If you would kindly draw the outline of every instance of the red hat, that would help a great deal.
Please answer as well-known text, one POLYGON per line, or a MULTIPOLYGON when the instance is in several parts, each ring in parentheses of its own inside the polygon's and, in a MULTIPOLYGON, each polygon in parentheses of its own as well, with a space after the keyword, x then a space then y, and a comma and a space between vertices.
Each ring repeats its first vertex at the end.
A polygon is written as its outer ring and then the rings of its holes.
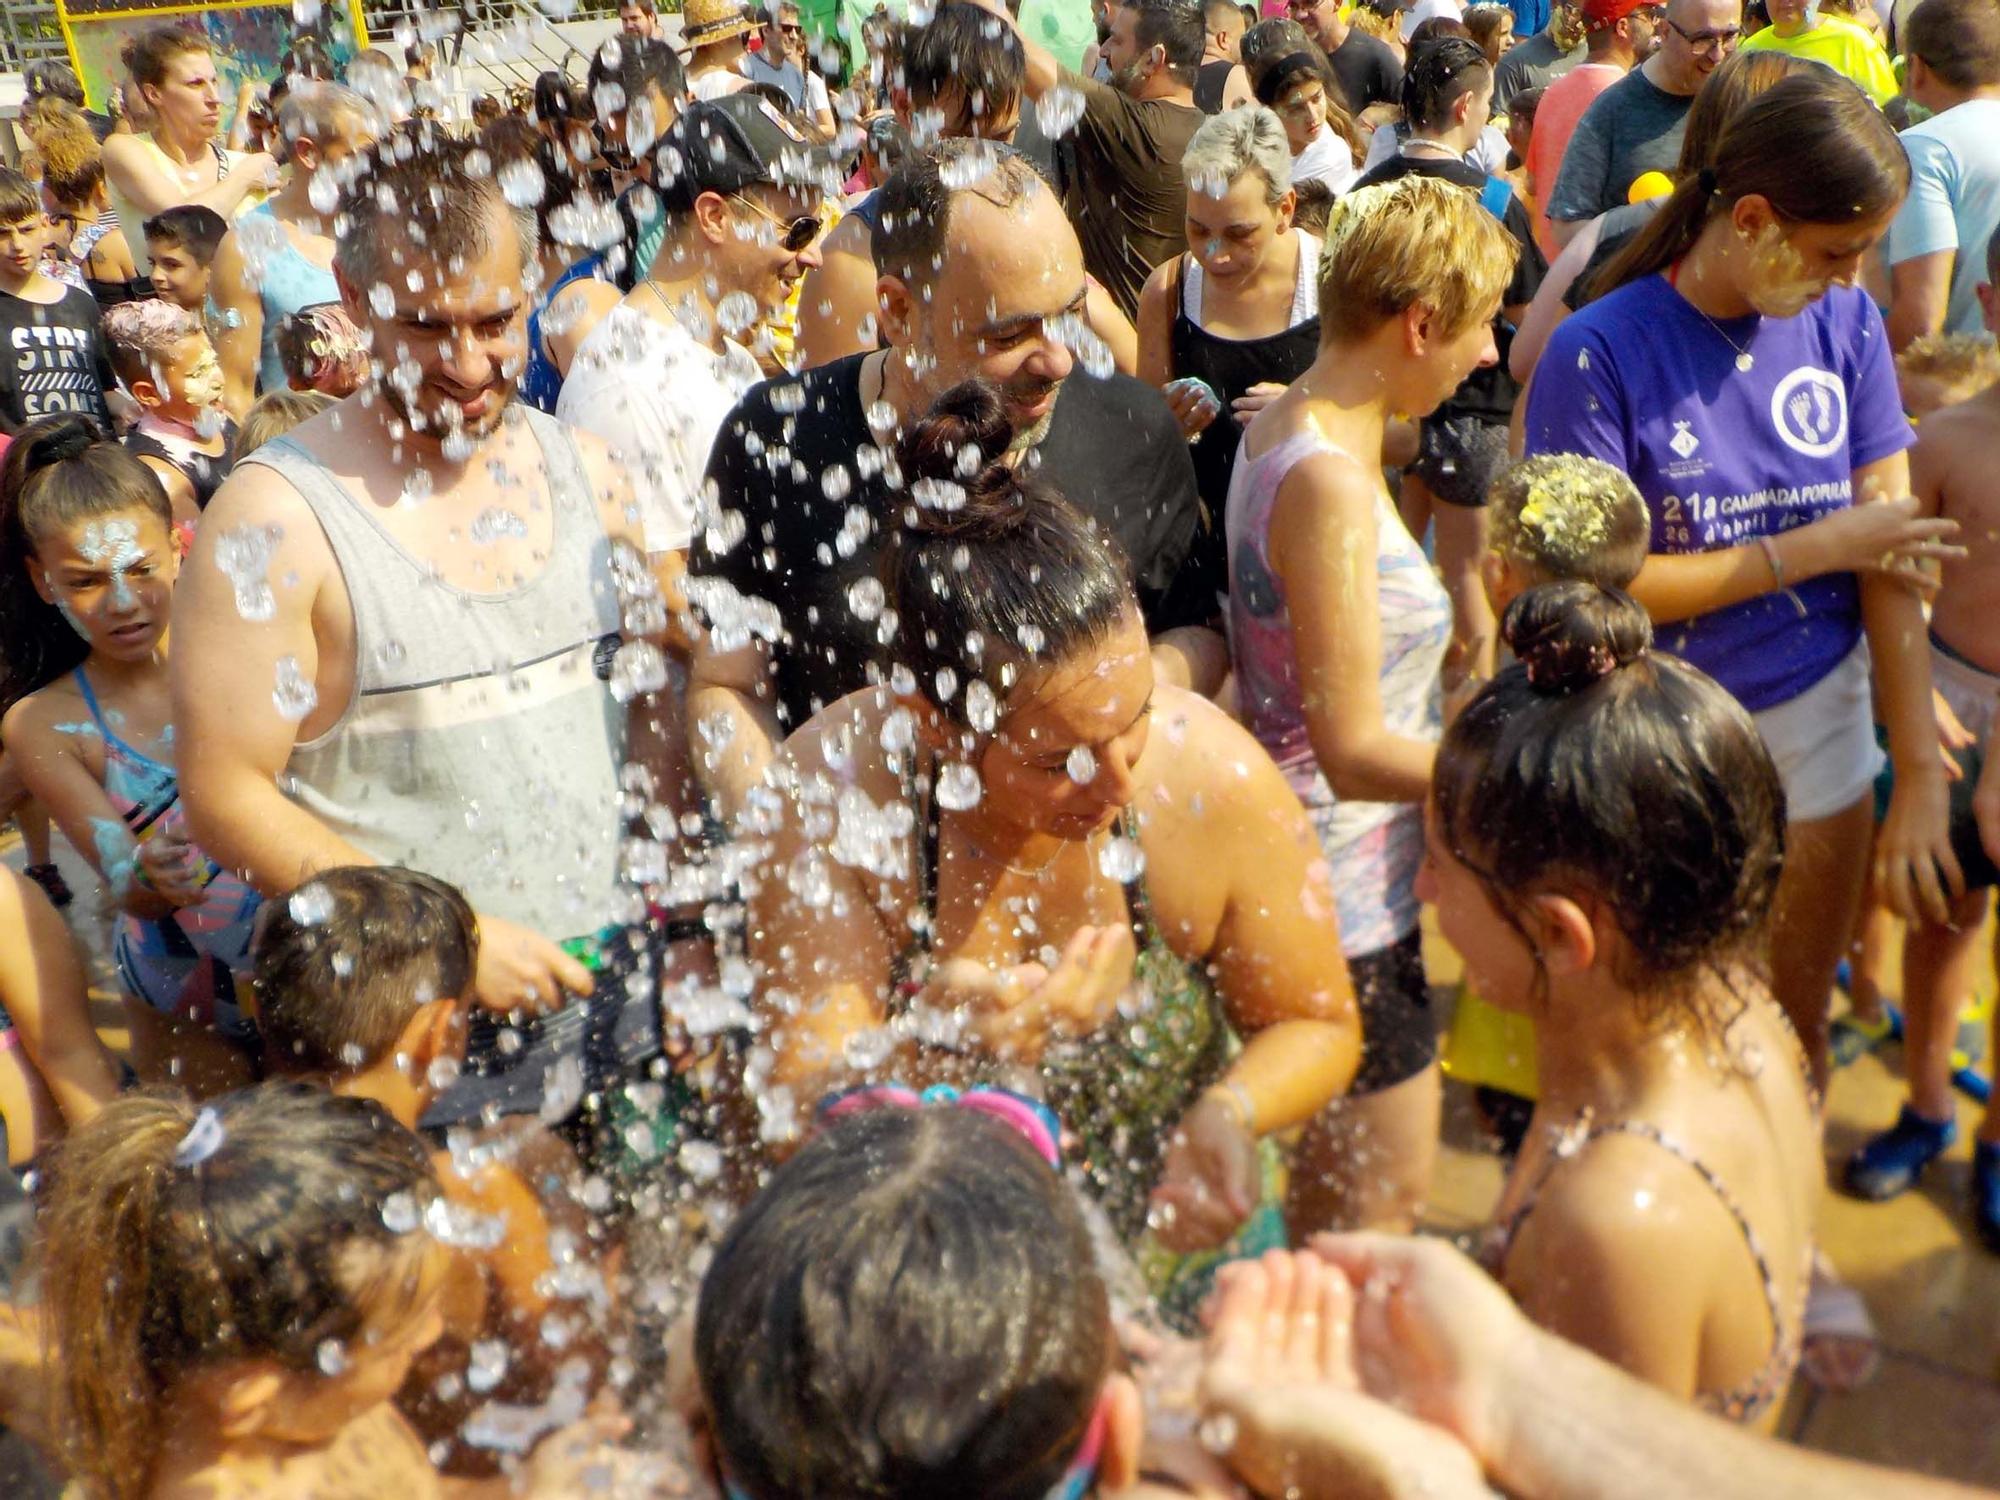
POLYGON ((1587 27, 1593 30, 1606 29, 1635 11, 1656 4, 1658 0, 1584 0, 1582 11, 1587 27))

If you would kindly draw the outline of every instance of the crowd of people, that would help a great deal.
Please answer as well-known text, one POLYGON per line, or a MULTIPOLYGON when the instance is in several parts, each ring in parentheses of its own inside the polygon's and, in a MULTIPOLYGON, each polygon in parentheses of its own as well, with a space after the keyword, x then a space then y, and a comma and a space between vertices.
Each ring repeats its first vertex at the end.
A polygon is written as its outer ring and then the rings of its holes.
MULTIPOLYGON (((1950 1495, 1953 1485, 1803 1453, 1769 1437, 1794 1378, 1854 1391, 1877 1359, 1867 1306, 1820 1250, 1824 1103, 1835 1068, 1898 1037, 1910 1101, 1834 1175, 1855 1197, 1894 1197, 1954 1145, 1978 1019, 1972 979, 2000 855, 2000 642, 1977 624, 2000 579, 1987 450, 2000 429, 2000 4, 1689 0, 1495 4, 1099 0, 1081 56, 1004 0, 960 0, 812 38, 795 5, 624 0, 613 36, 515 97, 455 100, 429 42, 350 55, 305 35, 228 121, 204 34, 171 22, 136 30, 104 114, 60 67, 32 73, 22 169, 0 168, 0 809, 20 826, 26 871, 0 870, 0 1102, 20 1244, 0 1239, 0 1424, 87 1497, 696 1494, 736 1497, 1950 1495), (1489 1226, 1462 1249, 1424 1235, 1448 1073, 1468 1086, 1507 1175, 1489 1226), (101 1034, 91 986, 116 987, 124 1025, 101 1034), (64 881, 60 838, 98 889, 64 881)), ((2000 1254, 2000 1103, 1974 1143, 1967 1230, 2000 1254)))

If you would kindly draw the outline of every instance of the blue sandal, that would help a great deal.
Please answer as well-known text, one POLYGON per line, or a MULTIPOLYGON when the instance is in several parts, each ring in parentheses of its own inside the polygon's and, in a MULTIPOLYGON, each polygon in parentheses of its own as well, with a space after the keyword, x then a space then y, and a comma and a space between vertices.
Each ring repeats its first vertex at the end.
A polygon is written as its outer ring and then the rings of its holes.
POLYGON ((1884 1201, 1902 1194, 1917 1183, 1927 1166, 1949 1149, 1956 1139, 1957 1120, 1934 1122, 1920 1116, 1906 1103, 1893 1127, 1870 1140, 1848 1160, 1843 1173, 1843 1186, 1851 1195, 1870 1201, 1884 1201))
POLYGON ((1900 1042, 1904 1035, 1904 1017, 1898 1005, 1884 1001, 1881 1018, 1871 1024, 1851 1014, 1838 1017, 1831 1023, 1829 1035, 1829 1051, 1835 1066, 1845 1067, 1887 1042, 1900 1042))
POLYGON ((2000 1144, 1977 1140, 1974 1146, 1971 1181, 1975 1224, 1987 1250, 2000 1255, 2000 1144))

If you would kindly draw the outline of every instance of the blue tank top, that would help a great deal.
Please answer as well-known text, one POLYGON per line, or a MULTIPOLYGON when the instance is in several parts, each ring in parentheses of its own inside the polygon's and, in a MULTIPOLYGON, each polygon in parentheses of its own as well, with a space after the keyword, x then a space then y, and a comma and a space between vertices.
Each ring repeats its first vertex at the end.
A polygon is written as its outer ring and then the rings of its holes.
POLYGON ((236 227, 254 274, 258 275, 259 294, 263 309, 258 382, 260 392, 286 389, 288 382, 277 347, 277 332, 285 317, 312 306, 340 301, 339 290, 331 270, 313 263, 296 249, 266 203, 242 217, 236 227))

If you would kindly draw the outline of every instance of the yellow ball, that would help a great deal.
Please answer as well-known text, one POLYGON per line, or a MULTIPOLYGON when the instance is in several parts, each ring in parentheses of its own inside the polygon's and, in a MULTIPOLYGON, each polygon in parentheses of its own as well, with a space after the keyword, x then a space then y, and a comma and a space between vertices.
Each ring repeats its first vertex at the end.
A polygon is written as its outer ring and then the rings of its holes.
POLYGON ((1667 174, 1654 170, 1639 175, 1632 183, 1628 191, 1628 202, 1633 204, 1667 196, 1674 190, 1674 182, 1667 174))

